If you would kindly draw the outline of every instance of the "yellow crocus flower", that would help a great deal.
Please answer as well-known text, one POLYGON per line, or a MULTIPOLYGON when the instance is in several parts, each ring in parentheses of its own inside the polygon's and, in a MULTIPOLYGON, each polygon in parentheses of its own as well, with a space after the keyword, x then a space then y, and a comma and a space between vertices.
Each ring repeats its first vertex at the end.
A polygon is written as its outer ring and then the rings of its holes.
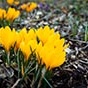
POLYGON ((26 9, 27 12, 31 12, 33 10, 37 7, 37 4, 33 2, 29 3, 28 2, 26 9))
POLYGON ((24 41, 25 41, 27 35, 27 31, 26 28, 21 28, 23 29, 18 32, 16 32, 17 37, 16 38, 16 42, 15 49, 17 50, 19 47, 21 42, 24 41))
POLYGON ((39 64, 41 59, 40 53, 40 49, 41 51, 43 44, 42 46, 42 42, 39 42, 36 47, 36 52, 35 50, 36 56, 37 57, 39 64))
POLYGON ((33 40, 37 39, 36 38, 36 34, 34 29, 30 29, 27 34, 27 36, 25 40, 28 41, 32 39, 33 40))
POLYGON ((9 7, 9 8, 6 15, 6 20, 8 20, 12 22, 14 19, 18 18, 19 14, 20 16, 20 11, 15 9, 16 8, 13 8, 9 7))
POLYGON ((21 50, 26 60, 28 60, 29 56, 30 56, 31 52, 29 44, 26 44, 23 40, 20 44, 20 47, 19 47, 21 50))
POLYGON ((36 49, 37 45, 37 40, 30 40, 28 43, 33 53, 36 49))
POLYGON ((48 26, 43 27, 45 28, 40 27, 36 32, 36 34, 41 42, 44 44, 45 44, 51 34, 52 35, 54 33, 54 29, 50 29, 50 27, 48 26))
POLYGON ((0 8, 0 19, 4 19, 6 16, 6 11, 4 9, 0 8))
POLYGON ((14 3, 14 0, 7 0, 7 2, 10 6, 11 5, 14 3))
POLYGON ((28 2, 30 3, 23 4, 19 7, 23 10, 27 10, 25 11, 30 12, 33 10, 37 7, 37 3, 32 2, 28 2))
POLYGON ((0 44, 4 47, 7 52, 8 52, 11 47, 14 46, 16 38, 15 39, 16 36, 14 28, 11 32, 11 29, 7 26, 4 28, 0 28, 0 44))
POLYGON ((23 41, 20 43, 20 47, 19 47, 21 50, 26 60, 28 60, 29 56, 33 53, 31 52, 34 52, 37 46, 37 41, 35 40, 31 40, 27 43, 24 42, 26 41, 23 41))
POLYGON ((14 2, 15 5, 19 5, 20 3, 18 0, 14 2))
POLYGON ((25 4, 23 4, 19 7, 23 10, 26 10, 27 6, 28 5, 24 3, 25 4))

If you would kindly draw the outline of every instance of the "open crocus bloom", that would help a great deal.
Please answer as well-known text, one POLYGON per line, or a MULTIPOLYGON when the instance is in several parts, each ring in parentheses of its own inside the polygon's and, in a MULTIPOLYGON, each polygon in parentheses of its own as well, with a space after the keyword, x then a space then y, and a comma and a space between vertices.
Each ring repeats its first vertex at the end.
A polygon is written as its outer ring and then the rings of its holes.
POLYGON ((12 31, 7 25, 4 29, 3 27, 1 28, 0 29, 0 44, 4 47, 6 51, 10 51, 8 50, 13 46, 14 46, 16 38, 15 35, 16 37, 16 33, 14 29, 12 31))

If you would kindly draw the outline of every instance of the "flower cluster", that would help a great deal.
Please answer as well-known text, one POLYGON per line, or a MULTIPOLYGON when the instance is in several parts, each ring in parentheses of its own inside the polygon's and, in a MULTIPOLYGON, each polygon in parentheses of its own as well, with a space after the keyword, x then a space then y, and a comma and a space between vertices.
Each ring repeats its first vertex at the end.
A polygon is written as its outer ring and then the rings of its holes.
POLYGON ((4 10, 5 9, 0 8, 0 19, 4 19, 10 21, 10 22, 14 21, 14 19, 18 18, 20 14, 20 11, 15 9, 16 8, 12 8, 10 7, 9 6, 8 11, 4 10))
POLYGON ((22 4, 20 7, 21 9, 27 11, 27 12, 31 12, 33 10, 37 7, 37 3, 31 2, 30 2, 26 4, 22 4))
POLYGON ((7 3, 10 5, 14 5, 12 4, 18 5, 19 4, 19 0, 7 0, 7 3))
POLYGON ((40 42, 39 43, 36 50, 39 60, 40 58, 44 64, 45 62, 46 67, 48 68, 52 68, 60 66, 65 60, 66 53, 65 50, 67 46, 68 45, 64 45, 65 41, 64 38, 60 39, 60 34, 58 32, 54 32, 54 29, 51 29, 47 26, 43 27, 45 28, 41 28, 36 31, 38 32, 36 32, 40 42))
POLYGON ((40 60, 42 64, 45 64, 46 68, 47 68, 51 69, 59 66, 64 63, 66 54, 65 50, 67 47, 67 45, 65 45, 65 41, 64 38, 60 38, 60 34, 59 33, 54 31, 54 29, 50 29, 50 27, 48 26, 43 27, 45 28, 40 27, 39 29, 35 30, 36 29, 31 29, 28 31, 27 32, 26 28, 24 28, 18 32, 16 31, 14 30, 16 29, 11 30, 8 26, 4 28, 0 28, 0 43, 4 48, 7 52, 9 51, 12 46, 16 51, 20 49, 22 52, 25 58, 25 60, 28 60, 31 54, 31 53, 35 53, 36 55, 36 57, 39 63, 40 63, 40 60))

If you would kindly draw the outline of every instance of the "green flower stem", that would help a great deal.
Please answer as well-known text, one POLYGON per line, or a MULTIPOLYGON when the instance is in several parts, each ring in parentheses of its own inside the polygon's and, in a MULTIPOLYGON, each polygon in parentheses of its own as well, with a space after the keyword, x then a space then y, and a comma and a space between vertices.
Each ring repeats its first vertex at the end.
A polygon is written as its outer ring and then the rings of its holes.
POLYGON ((32 66, 35 62, 34 62, 30 64, 31 65, 26 67, 28 68, 25 68, 25 70, 24 74, 23 79, 27 76, 27 74, 33 71, 34 69, 35 71, 35 67, 33 68, 31 68, 32 66))
POLYGON ((85 30, 85 41, 88 41, 88 25, 86 25, 85 30))
POLYGON ((44 76, 43 74, 40 78, 37 88, 40 88, 42 83, 42 80, 44 76))
POLYGON ((38 80, 38 79, 40 77, 41 74, 40 74, 40 68, 38 68, 38 64, 36 64, 36 66, 35 65, 36 68, 34 73, 33 78, 31 83, 31 88, 33 88, 38 80), (37 67, 36 66, 37 66, 37 67))
MULTIPOLYGON (((46 68, 41 66, 38 66, 38 67, 35 72, 35 76, 34 74, 33 79, 31 84, 31 88, 32 88, 36 85, 38 86, 35 88, 40 88, 42 84, 42 82, 46 73, 46 68)), ((51 86, 51 88, 52 88, 52 87, 51 86)))
MULTIPOLYGON (((41 76, 39 81, 38 86, 37 88, 40 88, 41 87, 42 81, 44 80, 46 84, 47 83, 49 87, 49 88, 53 88, 52 85, 48 81, 45 76, 47 74, 48 71, 45 66, 42 68, 42 71, 41 71, 41 76)), ((46 86, 43 87, 46 88, 46 86)), ((50 75, 49 76, 50 76, 50 75)), ((50 78, 50 77, 49 77, 50 78)))
POLYGON ((7 52, 7 63, 9 67, 10 65, 10 52, 7 52))
POLYGON ((17 54, 17 58, 18 70, 18 78, 20 78, 21 71, 21 67, 20 56, 20 52, 18 50, 17 54))
POLYGON ((54 88, 52 86, 44 76, 43 78, 47 84, 48 84, 50 88, 54 88))
POLYGON ((46 72, 46 68, 44 67, 43 66, 41 73, 41 75, 37 88, 40 88, 42 83, 42 81, 46 72))
POLYGON ((11 22, 7 20, 6 21, 3 17, 3 19, 0 19, 0 26, 5 27, 6 26, 10 26, 11 24, 11 22))

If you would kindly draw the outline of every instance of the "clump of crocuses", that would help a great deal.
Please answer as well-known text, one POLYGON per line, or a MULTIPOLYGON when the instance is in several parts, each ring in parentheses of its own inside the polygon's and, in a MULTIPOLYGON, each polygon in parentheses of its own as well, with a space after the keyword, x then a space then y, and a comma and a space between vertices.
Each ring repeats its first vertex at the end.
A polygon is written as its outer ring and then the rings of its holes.
MULTIPOLYGON (((15 58, 13 59, 16 59, 16 62, 13 62, 17 65, 18 71, 18 78, 20 78, 25 79, 27 75, 30 75, 30 73, 33 73, 33 79, 31 79, 31 88, 35 87, 33 86, 38 86, 38 88, 42 85, 42 81, 45 82, 49 85, 48 86, 52 87, 47 80, 46 74, 48 74, 53 68, 58 67, 64 63, 66 58, 66 54, 65 50, 68 46, 68 44, 65 44, 65 40, 64 38, 60 38, 60 34, 59 33, 54 31, 54 29, 51 29, 49 26, 41 27, 37 29, 32 29, 26 30, 28 29, 24 28, 19 31, 17 31, 14 29, 11 30, 11 28, 7 26, 4 28, 0 28, 0 43, 2 47, 3 47, 7 54, 8 57, 8 52, 10 53, 13 48, 15 58)), ((10 56, 9 56, 7 62, 4 62, 10 65, 12 65, 10 58, 10 56)))
POLYGON ((6 20, 12 22, 17 18, 19 17, 20 13, 20 11, 15 9, 16 8, 13 8, 9 7, 7 11, 4 9, 0 8, 0 20, 6 20))

